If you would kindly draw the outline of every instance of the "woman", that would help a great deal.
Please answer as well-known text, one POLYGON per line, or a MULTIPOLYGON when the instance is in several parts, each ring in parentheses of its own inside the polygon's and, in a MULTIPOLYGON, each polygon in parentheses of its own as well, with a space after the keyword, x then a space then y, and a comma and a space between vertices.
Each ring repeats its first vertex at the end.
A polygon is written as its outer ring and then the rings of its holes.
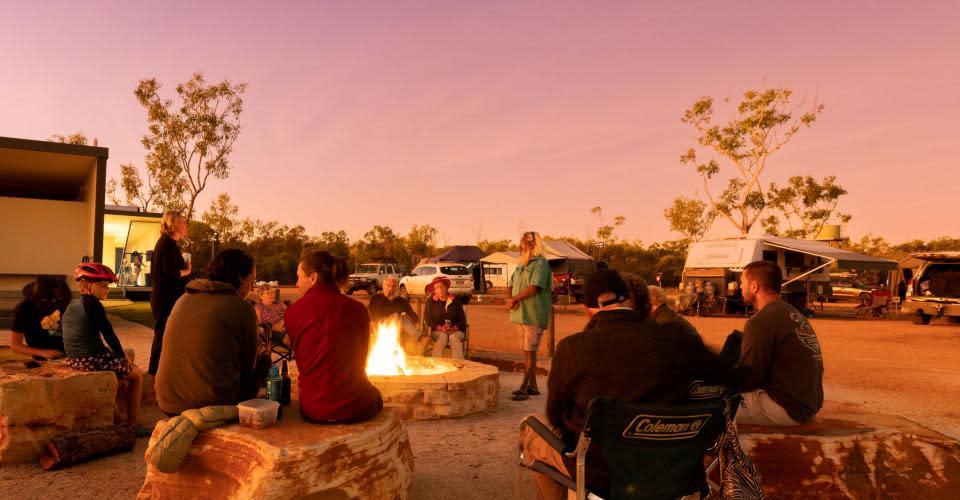
POLYGON ((155 320, 154 335, 148 369, 148 374, 155 377, 159 365, 166 323, 175 303, 184 292, 187 279, 192 271, 191 266, 183 257, 178 243, 187 233, 187 220, 177 212, 169 211, 163 214, 161 225, 161 235, 155 247, 151 265, 151 275, 152 289, 150 299, 152 312, 155 320))
POLYGON ((23 288, 22 293, 24 299, 14 308, 11 342, 11 351, 21 354, 32 356, 38 360, 62 358, 64 354, 63 336, 51 334, 51 331, 59 330, 60 318, 71 299, 71 292, 64 279, 51 277, 41 277, 23 288))
POLYGON ((252 258, 239 249, 228 249, 219 253, 209 265, 206 279, 196 279, 187 284, 186 293, 176 304, 167 322, 162 355, 156 378, 156 391, 159 408, 169 414, 177 414, 186 410, 211 405, 229 405, 255 397, 269 364, 266 357, 258 364, 258 347, 256 315, 252 307, 244 299, 255 281, 256 269, 252 258))
POLYGON ((285 332, 284 316, 286 309, 286 305, 280 301, 280 290, 276 287, 272 287, 269 283, 265 283, 258 287, 258 296, 259 300, 253 305, 257 316, 257 324, 263 326, 265 333, 269 332, 271 342, 275 345, 290 345, 285 332))
POLYGON ((368 380, 365 370, 370 338, 370 321, 365 306, 341 293, 347 281, 348 273, 345 261, 324 251, 316 251, 303 255, 297 270, 297 287, 302 297, 288 307, 285 314, 286 329, 299 370, 300 415, 308 422, 330 424, 361 422, 376 417, 383 405, 380 393, 368 380))
POLYGON ((466 319, 464 310, 459 299, 449 294, 448 290, 451 283, 449 279, 441 276, 436 278, 424 288, 429 298, 426 302, 424 316, 425 322, 430 329, 430 336, 435 342, 433 349, 433 357, 443 357, 445 347, 449 342, 454 359, 464 359, 463 348, 464 333, 466 329, 466 319))

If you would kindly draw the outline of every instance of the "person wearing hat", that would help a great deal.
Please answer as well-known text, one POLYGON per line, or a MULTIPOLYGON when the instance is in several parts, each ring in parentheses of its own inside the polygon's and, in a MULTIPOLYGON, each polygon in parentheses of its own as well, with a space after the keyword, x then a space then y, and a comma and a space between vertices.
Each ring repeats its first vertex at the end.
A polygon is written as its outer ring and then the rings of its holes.
POLYGON ((430 336, 435 341, 433 352, 433 357, 442 357, 446 344, 450 343, 453 359, 464 359, 463 348, 464 333, 466 329, 466 316, 460 300, 456 297, 448 293, 451 282, 447 277, 439 276, 425 287, 425 293, 429 298, 426 302, 424 314, 424 319, 431 331, 430 336))
MULTIPOLYGON (((600 270, 587 277, 584 286, 584 303, 589 320, 584 331, 565 338, 558 343, 547 383, 546 418, 541 418, 571 449, 575 446, 590 401, 597 396, 623 401, 642 403, 678 403, 689 398, 689 386, 695 379, 724 384, 731 376, 731 368, 716 354, 709 351, 700 339, 678 334, 671 325, 660 325, 647 318, 647 309, 636 311, 631 294, 631 289, 619 273, 613 270, 600 270)), ((520 436, 524 459, 529 461, 540 460, 571 475, 576 469, 575 463, 567 461, 530 428, 525 427, 520 436)), ((588 488, 606 498, 608 489, 606 468, 596 449, 588 450, 588 488)), ((565 498, 565 488, 547 477, 534 472, 538 498, 565 498)), ((637 289, 640 295, 645 295, 645 286, 637 289)))
POLYGON ((524 377, 519 389, 513 392, 513 400, 526 400, 531 395, 539 395, 536 373, 537 365, 537 353, 544 330, 548 327, 552 302, 551 296, 553 279, 550 265, 543 256, 543 241, 538 233, 530 231, 523 234, 519 243, 520 254, 519 263, 511 277, 510 296, 506 304, 510 314, 510 321, 517 325, 525 357, 524 377))

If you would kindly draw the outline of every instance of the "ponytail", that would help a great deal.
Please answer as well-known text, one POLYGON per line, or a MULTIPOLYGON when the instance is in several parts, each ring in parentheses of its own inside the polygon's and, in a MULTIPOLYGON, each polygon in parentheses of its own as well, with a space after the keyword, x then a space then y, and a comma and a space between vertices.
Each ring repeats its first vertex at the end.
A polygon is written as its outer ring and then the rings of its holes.
POLYGON ((317 273, 319 282, 330 284, 339 288, 346 283, 349 274, 345 260, 342 258, 334 256, 325 251, 311 251, 303 254, 300 261, 300 264, 305 272, 310 273, 317 273))

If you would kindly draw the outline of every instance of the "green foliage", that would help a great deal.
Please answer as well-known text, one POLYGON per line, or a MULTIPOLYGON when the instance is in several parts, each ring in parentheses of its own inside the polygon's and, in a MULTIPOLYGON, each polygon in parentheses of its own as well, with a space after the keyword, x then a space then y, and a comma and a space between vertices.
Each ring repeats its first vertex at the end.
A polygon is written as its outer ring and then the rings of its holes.
POLYGON ((56 134, 50 137, 49 141, 82 146, 88 145, 90 142, 82 130, 66 136, 56 134))
POLYGON ((475 245, 482 250, 485 254, 489 254, 497 252, 512 251, 519 251, 519 247, 517 243, 511 240, 505 239, 499 240, 481 240, 475 245))
POLYGON ((227 80, 214 84, 208 84, 201 73, 195 73, 189 81, 179 84, 175 89, 179 99, 179 107, 174 107, 173 100, 161 98, 159 92, 161 85, 155 78, 140 80, 134 95, 147 112, 148 134, 143 136, 142 142, 147 152, 148 173, 163 192, 172 198, 164 201, 173 203, 173 198, 188 198, 185 202, 187 220, 192 220, 196 199, 205 188, 210 177, 222 179, 228 178, 231 166, 228 159, 241 129, 239 118, 243 104, 241 96, 247 87, 244 83, 234 85, 227 80))
POLYGON ((203 222, 210 226, 212 230, 216 232, 220 239, 227 241, 233 239, 237 240, 241 239, 240 235, 234 234, 236 224, 235 221, 239 213, 239 209, 236 205, 232 203, 229 194, 225 193, 220 193, 217 198, 213 200, 209 209, 202 214, 201 218, 203 222))
POLYGON ((847 194, 846 190, 836 183, 836 176, 827 176, 820 183, 810 175, 790 177, 784 187, 778 187, 775 183, 771 183, 767 192, 767 205, 769 209, 776 210, 780 215, 772 214, 761 221, 767 234, 798 238, 811 238, 816 236, 832 217, 843 223, 849 222, 851 214, 835 213, 840 197, 847 194), (786 223, 786 229, 781 229, 781 223, 786 223))
POLYGON ((884 237, 867 234, 855 242, 845 242, 844 248, 856 252, 879 257, 899 260, 907 257, 912 253, 946 251, 960 251, 960 238, 944 236, 929 241, 917 240, 911 240, 892 246, 884 237))
POLYGON ((664 210, 664 216, 667 220, 671 230, 680 233, 684 241, 690 242, 702 239, 711 226, 716 216, 716 211, 707 209, 707 203, 697 199, 682 196, 675 198, 671 207, 664 210))
POLYGON ((727 181, 725 189, 715 196, 711 188, 711 180, 721 172, 721 164, 714 158, 702 161, 696 147, 690 148, 680 156, 681 165, 693 166, 701 176, 712 210, 727 219, 743 234, 748 234, 766 207, 760 179, 766 169, 769 157, 789 142, 802 128, 811 126, 825 107, 815 101, 807 111, 795 117, 803 103, 792 104, 792 90, 782 88, 746 91, 732 116, 725 124, 714 123, 714 98, 702 97, 683 113, 681 120, 695 129, 698 134, 696 139, 700 149, 710 150, 724 158, 735 167, 736 174, 727 181))

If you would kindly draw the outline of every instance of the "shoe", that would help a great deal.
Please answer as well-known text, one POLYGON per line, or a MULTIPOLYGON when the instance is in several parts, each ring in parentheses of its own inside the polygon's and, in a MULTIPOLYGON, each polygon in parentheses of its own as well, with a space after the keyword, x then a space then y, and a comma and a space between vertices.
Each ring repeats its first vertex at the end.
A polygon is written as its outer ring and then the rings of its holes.
POLYGON ((147 426, 140 424, 135 430, 135 434, 137 438, 150 437, 154 430, 155 426, 147 426))
POLYGON ((512 392, 513 395, 518 395, 522 393, 525 394, 529 394, 526 388, 521 387, 521 388, 512 392))
POLYGON ((521 392, 519 393, 514 393, 514 394, 511 399, 514 401, 524 401, 529 399, 529 395, 525 392, 521 392))
POLYGON ((537 396, 541 394, 537 389, 528 389, 526 393, 530 396, 537 396))

